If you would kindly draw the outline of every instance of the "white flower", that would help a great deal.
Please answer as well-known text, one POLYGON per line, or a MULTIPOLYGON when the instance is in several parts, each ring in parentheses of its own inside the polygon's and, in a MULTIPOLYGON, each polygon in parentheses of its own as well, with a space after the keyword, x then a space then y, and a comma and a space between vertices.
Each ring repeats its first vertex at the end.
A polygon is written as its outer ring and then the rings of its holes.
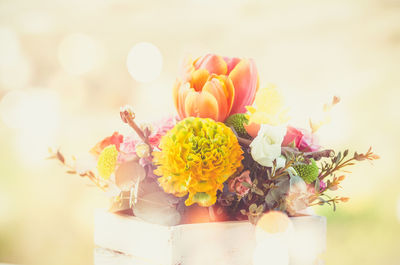
POLYGON ((257 136, 250 145, 251 149, 251 154, 254 160, 260 164, 267 167, 273 167, 273 162, 276 158, 277 168, 283 167, 285 164, 285 158, 281 154, 281 145, 286 134, 286 127, 278 126, 273 126, 265 124, 262 124, 257 136))

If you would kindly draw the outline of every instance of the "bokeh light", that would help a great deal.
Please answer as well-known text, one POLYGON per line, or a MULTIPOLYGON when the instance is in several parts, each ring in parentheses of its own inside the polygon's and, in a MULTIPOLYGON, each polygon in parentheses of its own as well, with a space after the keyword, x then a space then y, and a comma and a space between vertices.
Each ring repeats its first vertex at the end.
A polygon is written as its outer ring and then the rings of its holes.
POLYGON ((20 42, 16 32, 9 28, 4 27, 0 27, 0 90, 17 89, 21 88, 28 84, 30 80, 32 73, 31 66, 27 59, 23 55, 21 51, 20 42))
POLYGON ((58 95, 54 91, 43 89, 31 88, 26 91, 10 91, 3 97, 0 103, 0 109, 2 120, 9 128, 16 129, 15 134, 15 146, 18 154, 26 165, 34 165, 43 164, 45 159, 48 155, 48 147, 56 145, 55 133, 59 125, 59 118, 60 104, 58 95))
POLYGON ((24 120, 23 113, 20 109, 23 105, 23 102, 26 96, 26 93, 16 90, 18 91, 11 91, 7 93, 3 97, 0 102, 0 112, 2 120, 7 127, 11 128, 21 128, 24 120))
POLYGON ((267 264, 276 265, 289 265, 289 244, 293 230, 293 224, 286 214, 278 211, 271 211, 262 216, 257 223, 255 232, 256 234, 256 247, 253 254, 253 265, 263 265, 267 264))
POLYGON ((103 47, 99 42, 87 35, 80 33, 76 33, 67 36, 63 39, 59 47, 58 52, 58 57, 61 64, 64 69, 69 73, 75 75, 79 75, 87 73, 100 65, 104 60, 105 55, 105 51, 103 47))
POLYGON ((18 18, 18 21, 21 28, 25 33, 32 34, 42 34, 47 33, 51 31, 55 28, 55 20, 51 13, 42 11, 40 10, 30 10, 32 11, 25 12, 21 14, 18 18))
POLYGON ((160 51, 154 44, 146 42, 142 42, 133 46, 129 52, 127 59, 127 67, 130 74, 137 81, 145 83, 153 81, 158 78, 161 72, 162 68, 163 60, 162 55, 160 51))

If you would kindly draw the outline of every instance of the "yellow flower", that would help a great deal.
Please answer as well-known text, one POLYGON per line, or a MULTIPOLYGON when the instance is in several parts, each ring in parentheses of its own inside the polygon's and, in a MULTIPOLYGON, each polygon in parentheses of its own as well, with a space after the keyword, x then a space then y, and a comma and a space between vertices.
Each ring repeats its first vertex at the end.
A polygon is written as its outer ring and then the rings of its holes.
POLYGON ((111 175, 114 171, 116 166, 117 160, 118 152, 115 145, 110 145, 106 147, 105 147, 101 153, 100 153, 97 166, 99 174, 102 178, 108 180, 111 175))
POLYGON ((188 117, 180 122, 161 139, 160 146, 161 151, 153 152, 154 159, 153 162, 159 167, 153 172, 160 177, 158 180, 165 192, 173 194, 178 197, 189 196, 185 202, 187 206, 197 203, 201 206, 212 206, 216 201, 216 197, 217 191, 223 189, 223 184, 230 176, 234 174, 241 165, 242 156, 243 152, 238 142, 236 137, 230 129, 222 123, 208 119, 188 117))
POLYGON ((255 107, 251 106, 246 107, 250 114, 249 123, 261 124, 278 125, 285 123, 289 120, 287 113, 289 109, 284 107, 284 101, 283 97, 276 89, 274 85, 271 85, 259 90, 256 95, 255 103, 255 107))

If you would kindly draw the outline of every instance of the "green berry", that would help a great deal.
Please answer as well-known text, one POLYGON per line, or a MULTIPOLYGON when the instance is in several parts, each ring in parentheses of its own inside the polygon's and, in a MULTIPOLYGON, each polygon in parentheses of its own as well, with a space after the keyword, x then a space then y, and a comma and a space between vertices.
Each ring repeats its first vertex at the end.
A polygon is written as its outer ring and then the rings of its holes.
POLYGON ((311 164, 298 164, 294 166, 293 166, 296 171, 303 180, 308 184, 310 184, 315 181, 318 177, 319 173, 319 169, 317 165, 315 160, 311 158, 311 164))
POLYGON ((246 114, 238 113, 230 116, 226 119, 225 124, 229 127, 233 127, 233 128, 240 137, 246 138, 250 138, 250 137, 245 129, 243 124, 245 123, 248 124, 248 119, 246 114))

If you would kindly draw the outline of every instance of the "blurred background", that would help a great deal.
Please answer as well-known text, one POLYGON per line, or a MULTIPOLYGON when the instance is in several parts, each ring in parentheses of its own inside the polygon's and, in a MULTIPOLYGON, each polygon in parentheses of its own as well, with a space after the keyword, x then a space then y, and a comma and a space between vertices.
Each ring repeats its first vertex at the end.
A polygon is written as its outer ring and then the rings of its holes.
POLYGON ((292 113, 292 124, 307 128, 307 118, 320 115, 323 104, 329 102, 335 94, 343 99, 332 113, 332 121, 319 131, 321 145, 328 147, 364 152, 371 146, 382 157, 372 165, 366 162, 353 168, 353 172, 344 182, 342 195, 352 197, 348 203, 340 205, 334 214, 329 207, 315 207, 316 212, 328 217, 328 249, 326 256, 326 265, 369 264, 400 264, 400 178, 399 174, 400 120, 399 100, 400 92, 400 1, 396 0, 310 0, 300 1, 232 0, 228 1, 194 0, 151 1, 113 0, 0 0, 0 261, 19 264, 92 264, 93 247, 93 212, 95 208, 109 206, 105 195, 75 175, 67 175, 57 162, 45 160, 48 146, 60 147, 66 155, 84 156, 95 143, 116 131, 125 132, 129 130, 119 120, 119 107, 128 103, 134 107, 139 121, 150 122, 174 113, 171 91, 180 60, 185 55, 199 56, 209 51, 228 56, 255 58, 260 74, 260 84, 275 83, 285 96, 292 113))

